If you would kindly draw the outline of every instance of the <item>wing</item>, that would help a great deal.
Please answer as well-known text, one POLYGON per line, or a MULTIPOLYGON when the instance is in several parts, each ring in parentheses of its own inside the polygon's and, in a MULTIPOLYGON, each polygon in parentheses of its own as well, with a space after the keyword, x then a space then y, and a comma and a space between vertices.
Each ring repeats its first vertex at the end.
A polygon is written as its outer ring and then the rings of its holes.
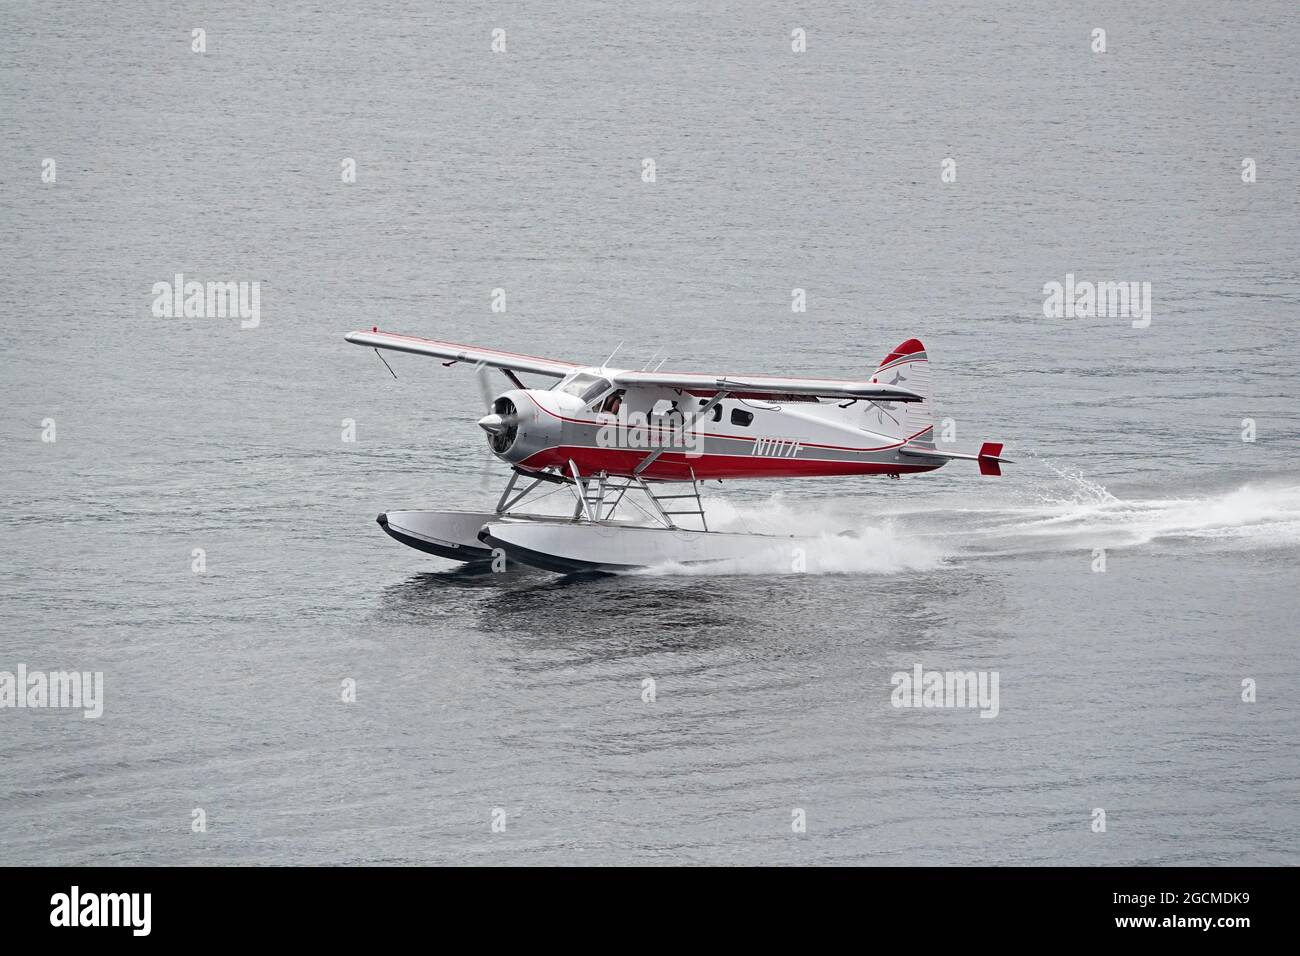
POLYGON ((925 401, 925 396, 904 388, 870 381, 837 380, 746 375, 738 376, 636 371, 617 372, 612 379, 618 387, 659 387, 680 389, 701 394, 726 391, 732 394, 781 395, 905 402, 925 401))
POLYGON ((380 348, 446 359, 448 365, 461 362, 561 378, 582 367, 574 363, 526 355, 493 349, 446 342, 387 332, 380 332, 377 328, 369 331, 353 331, 344 335, 347 342, 367 347, 380 348))

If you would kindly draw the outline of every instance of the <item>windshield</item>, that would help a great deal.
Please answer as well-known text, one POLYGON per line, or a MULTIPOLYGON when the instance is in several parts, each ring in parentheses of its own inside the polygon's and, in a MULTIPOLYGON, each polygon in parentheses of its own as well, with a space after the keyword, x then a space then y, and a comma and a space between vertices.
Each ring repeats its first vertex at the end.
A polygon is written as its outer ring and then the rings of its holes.
POLYGON ((578 397, 585 404, 589 405, 612 387, 611 383, 606 379, 599 376, 587 373, 578 373, 556 386, 556 390, 578 397))

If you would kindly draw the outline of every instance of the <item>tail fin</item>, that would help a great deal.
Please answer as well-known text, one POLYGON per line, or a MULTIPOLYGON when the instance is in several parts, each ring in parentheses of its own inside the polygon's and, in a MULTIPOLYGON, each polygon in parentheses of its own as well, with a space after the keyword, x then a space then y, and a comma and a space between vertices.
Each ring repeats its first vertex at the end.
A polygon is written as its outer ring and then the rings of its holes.
POLYGON ((981 475, 988 476, 1001 476, 1001 471, 999 463, 1003 447, 1003 443, 984 442, 978 454, 977 460, 981 475))
POLYGON ((933 444, 933 418, 930 397, 930 370, 924 345, 915 337, 902 343, 887 355, 875 372, 872 381, 884 384, 899 385, 925 396, 925 401, 892 404, 872 403, 877 406, 872 415, 870 428, 915 444, 933 444))

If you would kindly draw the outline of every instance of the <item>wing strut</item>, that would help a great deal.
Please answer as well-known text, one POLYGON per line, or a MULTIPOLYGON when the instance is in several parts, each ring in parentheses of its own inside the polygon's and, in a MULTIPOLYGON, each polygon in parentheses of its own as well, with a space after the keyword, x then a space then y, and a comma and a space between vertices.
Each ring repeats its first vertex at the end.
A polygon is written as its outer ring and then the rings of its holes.
POLYGON ((377 348, 374 348, 375 354, 379 357, 394 379, 398 378, 389 364, 377 348))

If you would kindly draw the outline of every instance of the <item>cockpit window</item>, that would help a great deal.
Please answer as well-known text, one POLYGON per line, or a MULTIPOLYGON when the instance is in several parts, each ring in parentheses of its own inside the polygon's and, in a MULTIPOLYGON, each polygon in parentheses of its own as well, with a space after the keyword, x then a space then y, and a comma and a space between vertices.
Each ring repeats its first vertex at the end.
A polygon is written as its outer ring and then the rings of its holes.
POLYGON ((558 391, 578 397, 584 404, 589 405, 606 392, 612 387, 612 383, 605 378, 587 373, 578 373, 559 383, 556 387, 558 391))

